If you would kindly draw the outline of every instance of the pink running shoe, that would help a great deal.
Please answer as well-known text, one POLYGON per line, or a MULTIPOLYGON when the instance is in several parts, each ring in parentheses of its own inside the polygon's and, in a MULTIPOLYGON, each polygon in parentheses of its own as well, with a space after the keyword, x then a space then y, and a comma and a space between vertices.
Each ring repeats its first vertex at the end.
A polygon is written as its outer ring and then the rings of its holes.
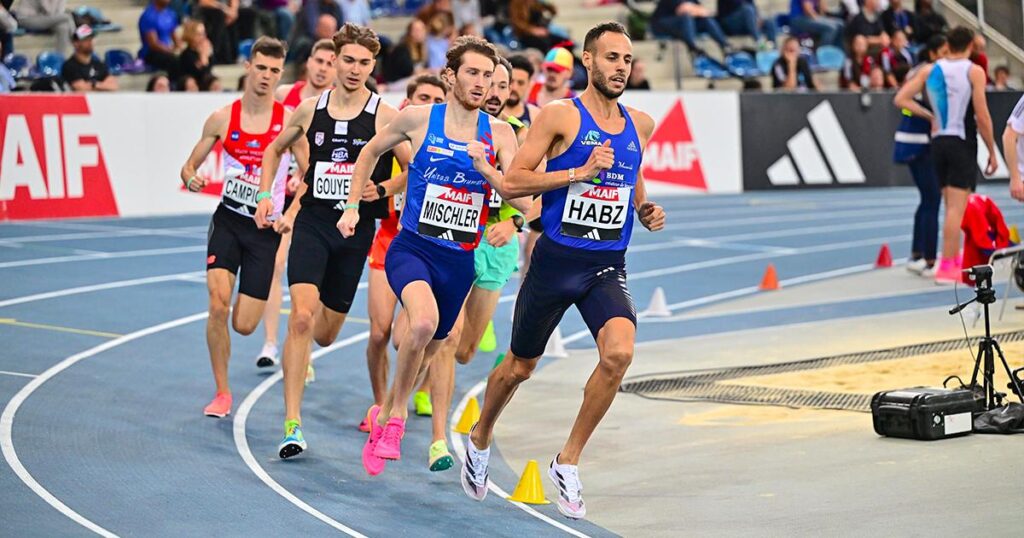
POLYGON ((374 456, 385 459, 396 460, 400 460, 401 441, 404 434, 405 424, 404 420, 393 416, 387 423, 384 428, 383 433, 373 452, 374 456))
POLYGON ((366 418, 364 417, 357 427, 359 431, 366 433, 370 433, 370 428, 366 418))
POLYGON ((204 409, 204 414, 211 417, 222 418, 230 414, 232 403, 232 397, 230 393, 218 393, 212 401, 204 409))
POLYGON ((961 266, 954 260, 943 259, 937 263, 937 269, 935 272, 935 282, 939 285, 949 285, 961 281, 961 266))
POLYGON ((367 473, 371 476, 375 476, 383 472, 386 465, 387 460, 376 456, 374 453, 385 429, 380 427, 377 420, 381 409, 378 405, 373 405, 368 411, 367 415, 364 421, 370 429, 367 441, 364 445, 362 452, 362 462, 367 473))

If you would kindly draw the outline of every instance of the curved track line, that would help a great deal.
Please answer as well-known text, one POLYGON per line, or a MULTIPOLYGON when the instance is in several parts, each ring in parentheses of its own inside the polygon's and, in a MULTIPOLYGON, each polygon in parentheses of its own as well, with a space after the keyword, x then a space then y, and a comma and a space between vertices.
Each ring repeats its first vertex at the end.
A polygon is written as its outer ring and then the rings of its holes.
MULTIPOLYGON (((509 500, 509 502, 532 516, 569 534, 581 538, 590 538, 590 536, 557 521, 525 504, 509 500)), ((476 397, 486 388, 486 378, 470 389, 463 397, 453 412, 452 417, 461 416, 470 398, 476 397)), ((465 446, 460 435, 455 432, 449 431, 452 448, 462 464, 464 463, 465 446)), ((488 489, 507 501, 509 494, 503 489, 488 479, 488 489)))
POLYGON ((69 357, 45 371, 22 388, 8 403, 0 417, 0 447, 7 462, 18 477, 37 495, 65 516, 93 532, 105 537, 112 537, 116 535, 86 518, 63 503, 36 481, 23 465, 17 455, 12 438, 13 422, 16 414, 22 403, 47 381, 78 362, 118 346, 146 336, 206 318, 209 313, 205 311, 143 329, 104 343, 69 357))
MULTIPOLYGON (((326 515, 304 502, 278 483, 266 472, 253 455, 249 446, 246 433, 247 418, 252 409, 259 399, 275 384, 283 378, 283 371, 279 370, 262 382, 247 395, 238 409, 233 422, 233 434, 236 448, 243 461, 256 476, 276 493, 300 509, 335 529, 355 538, 366 538, 366 536, 326 515)), ((313 361, 330 352, 367 339, 370 331, 366 331, 337 342, 312 354, 310 359, 313 361)))
POLYGON ((180 273, 109 282, 98 284, 69 288, 8 299, 0 301, 0 307, 4 307, 47 299, 104 290, 143 285, 167 281, 182 280, 188 280, 192 276, 205 274, 205 270, 186 273, 180 273))

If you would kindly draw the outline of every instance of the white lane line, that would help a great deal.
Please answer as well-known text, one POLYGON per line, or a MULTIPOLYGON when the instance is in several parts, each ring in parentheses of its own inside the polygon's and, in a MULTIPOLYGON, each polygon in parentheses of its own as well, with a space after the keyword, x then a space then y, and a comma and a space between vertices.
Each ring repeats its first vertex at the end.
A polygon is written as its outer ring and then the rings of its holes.
MULTIPOLYGON (((712 219, 700 222, 682 222, 666 225, 663 230, 686 230, 716 228, 753 224, 764 224, 796 222, 831 219, 847 217, 862 217, 893 214, 893 208, 875 208, 869 209, 841 211, 801 212, 767 216, 760 216, 745 218, 733 218, 728 214, 724 215, 719 219, 712 219)), ((680 220, 685 219, 686 215, 685 209, 680 211, 680 220)), ((668 217, 670 223, 676 220, 670 213, 668 217)), ((909 215, 906 220, 910 221, 909 215)))
MULTIPOLYGON (((300 499, 278 483, 266 472, 253 455, 248 443, 246 432, 247 419, 252 409, 259 399, 275 384, 283 378, 283 371, 279 370, 263 381, 247 395, 238 409, 233 422, 233 435, 236 448, 243 461, 256 476, 276 493, 300 509, 337 530, 353 537, 366 538, 363 534, 343 524, 314 508, 300 499)), ((370 331, 365 331, 318 350, 310 355, 313 361, 330 352, 367 339, 370 331)))
POLYGON ((754 252, 787 253, 794 249, 790 247, 769 246, 745 243, 738 243, 719 241, 712 238, 707 239, 689 238, 678 238, 671 240, 634 246, 629 248, 629 252, 641 252, 676 249, 676 248, 689 247, 722 250, 754 252))
MULTIPOLYGON (((532 516, 569 534, 581 538, 589 538, 589 535, 583 533, 551 518, 529 506, 520 502, 508 501, 532 516)), ((463 397, 452 413, 450 419, 461 416, 470 398, 479 396, 486 386, 486 378, 470 389, 463 397)), ((465 448, 461 435, 450 430, 449 434, 452 448, 462 464, 464 464, 465 448)), ((508 500, 509 494, 489 479, 488 484, 488 489, 503 499, 508 500)))
POLYGON ((202 312, 149 327, 109 341, 69 357, 48 369, 25 385, 7 404, 0 416, 0 448, 5 459, 20 480, 36 494, 60 513, 93 532, 105 537, 115 537, 116 535, 86 518, 62 502, 41 485, 22 464, 16 452, 13 442, 13 425, 16 414, 22 403, 47 381, 68 368, 83 360, 113 348, 143 337, 206 318, 208 312, 202 312))
POLYGON ((165 255, 185 253, 205 252, 207 248, 206 244, 194 246, 149 249, 125 251, 120 252, 87 254, 20 260, 0 263, 0 268, 6 268, 30 266, 84 261, 165 255))
POLYGON ((195 272, 191 273, 181 273, 117 281, 58 290, 3 300, 0 300, 0 308, 15 305, 55 298, 104 290, 135 286, 143 285, 160 282, 179 280, 187 280, 196 275, 202 275, 204 272, 195 272))
POLYGON ((58 241, 72 241, 88 239, 100 239, 145 236, 177 237, 192 238, 204 238, 204 234, 196 232, 188 233, 186 228, 162 230, 144 229, 117 231, 76 232, 72 233, 22 236, 0 239, 0 246, 19 246, 25 243, 53 242, 58 241))
POLYGON ((33 374, 29 374, 17 372, 8 371, 0 370, 0 375, 5 375, 21 377, 30 378, 35 378, 39 376, 33 374))

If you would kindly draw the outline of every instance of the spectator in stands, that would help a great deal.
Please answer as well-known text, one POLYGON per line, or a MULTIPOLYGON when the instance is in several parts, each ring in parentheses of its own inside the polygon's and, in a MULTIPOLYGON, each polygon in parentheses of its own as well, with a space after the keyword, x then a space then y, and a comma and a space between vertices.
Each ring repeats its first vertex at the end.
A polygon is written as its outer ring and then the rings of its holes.
POLYGON ((349 22, 361 26, 368 26, 372 18, 371 9, 368 0, 336 0, 341 8, 343 17, 345 22, 349 22))
MULTIPOLYGON (((307 41, 304 37, 297 46, 293 58, 301 68, 300 71, 305 68, 305 63, 311 53, 316 41, 323 39, 331 39, 334 34, 338 31, 338 20, 332 15, 325 13, 318 17, 314 31, 315 41, 307 41)), ((302 78, 305 73, 301 72, 298 78, 302 78)))
POLYGON ((915 20, 914 14, 907 10, 903 6, 903 0, 890 0, 890 5, 882 14, 882 20, 885 31, 891 36, 894 36, 897 31, 901 31, 909 38, 913 35, 915 20))
POLYGON ((801 54, 801 49, 799 41, 796 37, 790 36, 784 42, 781 55, 774 64, 771 70, 773 81, 773 88, 794 91, 805 91, 817 89, 815 81, 808 62, 801 54))
POLYGON ((869 48, 875 49, 888 47, 890 43, 890 37, 885 31, 878 8, 878 0, 865 0, 860 12, 850 20, 847 26, 847 34, 849 39, 859 35, 865 37, 869 48))
POLYGON ((178 73, 184 76, 189 76, 198 81, 202 81, 212 75, 212 67, 211 58, 213 54, 213 46, 206 34, 204 24, 196 19, 190 19, 183 24, 182 39, 186 46, 179 56, 179 68, 178 73))
POLYGON ((155 93, 165 93, 171 91, 170 81, 167 75, 163 73, 156 73, 148 80, 146 87, 146 92, 155 93))
POLYGON ((879 63, 873 63, 870 69, 868 77, 868 88, 875 91, 886 89, 886 73, 879 63))
POLYGON ((207 76, 199 81, 199 89, 203 92, 215 92, 213 93, 223 92, 223 86, 219 78, 211 73, 207 76))
POLYGON ((523 123, 528 126, 532 123, 532 119, 539 113, 539 109, 535 106, 528 104, 527 99, 533 84, 533 78, 536 72, 534 65, 525 54, 517 54, 508 58, 512 68, 509 87, 510 93, 506 105, 505 111, 508 115, 516 117, 523 123))
POLYGON ((794 32, 808 34, 812 36, 819 45, 825 44, 842 48, 844 23, 840 20, 830 17, 826 14, 823 0, 791 0, 790 15, 790 26, 794 32))
POLYGON ((402 81, 425 69, 427 56, 426 47, 426 25, 418 19, 414 19, 409 22, 404 36, 391 50, 384 62, 383 75, 384 81, 389 84, 402 81))
POLYGON ((152 0, 139 18, 139 29, 142 46, 138 55, 148 66, 165 71, 173 78, 177 77, 178 60, 175 54, 178 45, 175 31, 179 24, 178 16, 173 10, 169 8, 170 0, 152 0))
POLYGON ((9 11, 13 0, 0 0, 0 59, 14 52, 13 39, 13 35, 18 27, 17 21, 9 11))
POLYGON ((761 20, 757 8, 753 0, 718 0, 716 18, 725 34, 729 36, 749 36, 755 40, 762 49, 769 45, 774 48, 776 37, 776 26, 773 19, 761 20))
POLYGON ((282 41, 288 43, 295 20, 295 14, 291 8, 291 2, 288 0, 256 0, 256 9, 258 13, 258 18, 264 21, 273 21, 273 30, 272 34, 282 41))
POLYGON ((303 64, 316 41, 326 37, 320 37, 332 25, 323 17, 328 16, 334 19, 333 28, 327 38, 332 37, 344 19, 339 5, 333 0, 303 0, 300 16, 297 21, 290 48, 289 57, 303 64), (300 57, 300 52, 305 52, 305 56, 300 57))
POLYGON ((724 54, 731 50, 724 31, 708 9, 701 5, 699 0, 659 0, 651 19, 652 29, 657 33, 667 35, 684 42, 693 55, 706 56, 706 52, 695 43, 698 33, 708 34, 720 47, 724 54))
POLYGON ((178 90, 185 92, 198 92, 200 91, 198 83, 195 79, 190 76, 185 76, 180 79, 181 81, 178 90))
POLYGON ((530 92, 527 102, 536 106, 541 107, 553 100, 576 97, 569 85, 574 67, 573 55, 565 48, 557 47, 551 49, 545 58, 543 66, 544 81, 535 83, 530 92))
POLYGON ((74 91, 78 92, 99 91, 116 91, 118 87, 118 81, 110 72, 108 66, 94 55, 94 39, 95 33, 89 25, 81 25, 74 32, 71 37, 74 49, 74 53, 64 62, 61 75, 66 84, 74 91))
POLYGON ((894 66, 903 65, 912 66, 916 63, 913 51, 910 46, 908 36, 902 30, 898 30, 892 34, 892 42, 889 48, 892 52, 894 66))
POLYGON ((987 42, 983 35, 980 32, 974 35, 973 50, 970 58, 972 62, 982 68, 986 76, 987 84, 992 85, 993 83, 988 66, 989 62, 986 50, 987 42))
POLYGON ((1009 84, 1010 76, 1010 71, 1007 65, 1001 65, 996 67, 994 73, 994 89, 1003 91, 1014 90, 1009 84))
POLYGON ((858 34, 854 36, 851 42, 851 50, 840 71, 840 88, 857 91, 868 86, 870 82, 870 73, 876 62, 874 58, 868 55, 867 37, 858 34))
POLYGON ((444 13, 453 14, 451 0, 434 0, 424 4, 416 13, 416 18, 428 25, 437 13, 444 13))
POLYGON ((214 49, 213 60, 215 64, 229 64, 234 62, 237 56, 238 44, 238 30, 235 25, 239 17, 239 0, 197 0, 198 9, 193 11, 193 15, 204 23, 208 35, 214 49))
POLYGON ((510 23, 516 37, 524 48, 534 48, 545 51, 566 40, 565 36, 561 36, 552 32, 550 26, 553 18, 557 13, 556 6, 540 0, 509 0, 508 4, 510 23))
POLYGON ((948 27, 948 24, 945 18, 934 10, 933 4, 933 0, 916 0, 915 7, 915 24, 913 33, 911 37, 915 43, 927 43, 933 35, 945 33, 948 27))
POLYGON ((455 36, 455 27, 452 13, 448 11, 437 11, 427 23, 428 30, 425 44, 427 56, 427 68, 439 72, 447 63, 446 56, 452 40, 455 36))
POLYGON ((635 57, 631 66, 629 78, 627 80, 626 89, 639 90, 650 90, 651 88, 649 82, 646 77, 646 65, 644 61, 635 57))
POLYGON ((469 32, 475 35, 482 35, 483 30, 482 19, 482 13, 479 0, 452 0, 451 4, 455 27, 461 35, 469 32), (468 26, 472 30, 467 30, 468 26))
POLYGON ((20 26, 28 30, 41 32, 45 31, 53 33, 55 40, 55 47, 60 56, 67 56, 71 49, 71 35, 75 28, 73 18, 66 10, 66 0, 20 0, 13 6, 13 13, 20 26))

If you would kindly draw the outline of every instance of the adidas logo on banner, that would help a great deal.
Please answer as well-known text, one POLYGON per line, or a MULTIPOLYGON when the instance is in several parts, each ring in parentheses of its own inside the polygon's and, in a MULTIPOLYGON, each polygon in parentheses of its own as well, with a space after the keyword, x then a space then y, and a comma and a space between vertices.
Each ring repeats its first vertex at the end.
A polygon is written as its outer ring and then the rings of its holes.
POLYGON ((444 231, 439 237, 444 240, 453 241, 454 241, 454 237, 451 231, 449 230, 444 231))
POLYGON ((864 183, 866 178, 833 109, 828 101, 823 101, 807 114, 807 119, 810 126, 802 129, 786 143, 790 155, 784 155, 767 169, 768 178, 772 185, 781 186, 797 185, 801 182, 810 185, 826 185, 835 182, 843 184, 864 183))

